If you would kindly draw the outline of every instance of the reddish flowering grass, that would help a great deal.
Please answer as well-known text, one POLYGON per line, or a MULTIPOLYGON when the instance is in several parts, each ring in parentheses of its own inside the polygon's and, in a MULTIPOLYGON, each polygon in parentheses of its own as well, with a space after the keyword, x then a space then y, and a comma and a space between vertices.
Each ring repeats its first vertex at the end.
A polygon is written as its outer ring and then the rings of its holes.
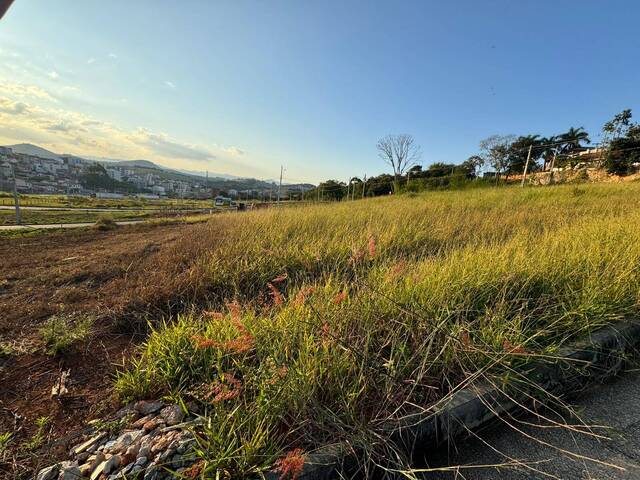
POLYGON ((297 448, 287 453, 284 457, 282 457, 276 461, 274 471, 281 474, 279 478, 283 480, 287 479, 292 480, 296 480, 302 472, 304 465, 304 452, 301 448, 297 448))
POLYGON ((376 251, 376 244, 375 239, 372 235, 371 237, 370 235, 368 243, 368 247, 369 257, 371 258, 375 257, 376 251))
POLYGON ((200 475, 203 470, 205 465, 204 461, 200 461, 196 463, 195 463, 188 468, 183 472, 186 478, 191 479, 195 479, 200 475))
POLYGON ((288 367, 284 365, 279 367, 274 370, 272 375, 268 382, 269 384, 274 385, 285 378, 288 372, 288 367))
POLYGON ((222 342, 204 337, 200 335, 194 335, 191 337, 195 344, 196 349, 216 348, 231 353, 245 353, 253 349, 255 342, 255 338, 248 330, 237 315, 232 313, 232 317, 229 321, 238 331, 241 335, 233 339, 222 342))
POLYGON ((315 291, 315 287, 308 287, 302 289, 298 291, 294 300, 294 305, 297 306, 302 306, 306 301, 309 296, 315 291))
POLYGON ((284 301, 283 297, 279 290, 271 283, 267 283, 267 287, 269 288, 271 296, 272 296, 273 302, 276 305, 281 305, 285 302, 284 301))
POLYGON ((468 331, 464 330, 466 331, 461 332, 460 336, 460 340, 463 345, 465 348, 469 348, 471 344, 470 336, 468 331))
POLYGON ((503 347, 506 352, 514 354, 525 354, 529 352, 523 347, 519 345, 513 345, 512 343, 505 339, 503 342, 503 347))
POLYGON ((407 262, 404 260, 400 260, 391 267, 388 273, 388 277, 392 280, 393 280, 397 279, 400 275, 404 273, 407 267, 407 262))
POLYGON ((285 271, 285 273, 272 279, 271 282, 272 283, 280 283, 284 281, 288 278, 288 275, 285 271))
POLYGON ((214 319, 220 320, 224 318, 225 316, 224 314, 220 312, 210 311, 207 311, 203 312, 204 316, 214 319))
POLYGON ((236 301, 232 301, 234 302, 227 303, 226 305, 232 319, 238 319, 241 317, 242 313, 242 306, 236 301))
POLYGON ((239 396, 242 390, 242 382, 234 377, 231 373, 222 375, 223 381, 217 380, 212 384, 210 391, 206 394, 206 398, 212 403, 217 403, 236 398, 239 396))
POLYGON ((216 346, 217 342, 211 339, 209 339, 199 335, 194 335, 191 337, 195 344, 195 348, 198 349, 203 349, 216 346))
POLYGON ((347 297, 347 292, 343 291, 342 291, 336 295, 333 300, 335 304, 341 304, 347 297))

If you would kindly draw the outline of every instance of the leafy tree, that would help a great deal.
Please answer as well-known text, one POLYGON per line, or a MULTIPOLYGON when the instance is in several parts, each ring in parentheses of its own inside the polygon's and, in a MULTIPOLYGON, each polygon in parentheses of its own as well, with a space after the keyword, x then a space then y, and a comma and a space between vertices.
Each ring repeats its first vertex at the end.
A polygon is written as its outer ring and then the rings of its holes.
POLYGON ((509 162, 509 157, 511 144, 515 141, 515 135, 493 135, 480 142, 480 148, 482 157, 485 159, 485 162, 495 169, 496 177, 496 185, 498 182, 501 174, 508 168, 509 162))
POLYGON ((428 178, 439 177, 447 176, 452 174, 456 167, 456 165, 452 164, 448 164, 441 162, 437 162, 430 165, 426 171, 424 177, 428 178))
POLYGON ((478 155, 473 155, 466 159, 460 166, 461 170, 465 172, 469 178, 474 178, 478 176, 479 169, 485 164, 485 160, 482 156, 478 155))
POLYGON ((381 174, 381 175, 368 179, 366 185, 366 196, 375 196, 388 195, 393 191, 394 187, 395 179, 392 175, 386 174, 381 174))
POLYGON ((318 187, 321 193, 321 197, 326 200, 339 200, 343 199, 346 195, 347 191, 347 185, 343 182, 335 180, 328 180, 321 183, 318 187))
POLYGON ((631 122, 632 114, 631 109, 626 109, 615 115, 613 119, 604 124, 603 129, 603 143, 607 144, 616 139, 627 135, 629 128, 633 125, 631 122))
POLYGON ((634 164, 640 163, 640 125, 635 124, 630 125, 625 135, 611 141, 610 146, 605 163, 605 167, 608 172, 620 175, 630 174, 634 172, 635 168, 634 164))
POLYGON ((523 173, 529 153, 529 147, 532 147, 528 167, 529 171, 533 171, 537 169, 537 161, 540 157, 541 153, 540 144, 540 135, 528 135, 526 136, 520 136, 512 142, 509 147, 507 167, 507 177, 512 174, 517 173, 523 173))

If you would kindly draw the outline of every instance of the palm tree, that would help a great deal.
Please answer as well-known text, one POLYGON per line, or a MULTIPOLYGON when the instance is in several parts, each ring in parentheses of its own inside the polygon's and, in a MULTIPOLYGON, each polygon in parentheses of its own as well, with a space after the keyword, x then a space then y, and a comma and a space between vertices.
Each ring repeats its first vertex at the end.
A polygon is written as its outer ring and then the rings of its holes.
POLYGON ((548 165, 557 151, 558 136, 553 136, 549 137, 541 137, 538 144, 540 149, 538 150, 539 156, 543 158, 543 171, 546 171, 548 165))
POLYGON ((583 127, 576 128, 572 127, 566 132, 558 136, 558 139, 564 143, 560 149, 561 153, 566 154, 570 153, 581 147, 581 142, 590 143, 589 135, 583 127))

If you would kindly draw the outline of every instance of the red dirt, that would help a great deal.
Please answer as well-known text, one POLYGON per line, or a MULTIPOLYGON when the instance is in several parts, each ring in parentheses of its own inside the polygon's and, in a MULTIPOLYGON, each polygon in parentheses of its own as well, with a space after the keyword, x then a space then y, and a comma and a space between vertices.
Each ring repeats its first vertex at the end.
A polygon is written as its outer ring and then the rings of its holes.
MULTIPOLYGON (((124 323, 134 313, 149 312, 157 305, 169 305, 176 295, 188 294, 197 272, 193 241, 202 225, 177 224, 160 226, 136 225, 105 232, 85 231, 66 232, 25 239, 0 239, 0 343, 11 346, 12 353, 0 359, 0 432, 14 432, 13 447, 30 438, 35 431, 35 419, 44 416, 50 417, 48 440, 59 439, 78 430, 86 420, 113 411, 117 404, 109 390, 115 369, 131 351, 138 337, 131 333, 137 329, 124 323), (97 316, 91 337, 67 353, 53 357, 45 354, 39 331, 43 322, 52 315, 61 312, 85 313, 97 316), (59 377, 61 370, 70 369, 69 395, 60 400, 50 398, 51 388, 59 377), (185 254, 184 242, 189 242, 189 255, 185 254)), ((0 477, 5 472, 12 472, 12 478, 27 478, 37 456, 42 460, 42 451, 24 465, 3 465, 0 457, 0 477)))

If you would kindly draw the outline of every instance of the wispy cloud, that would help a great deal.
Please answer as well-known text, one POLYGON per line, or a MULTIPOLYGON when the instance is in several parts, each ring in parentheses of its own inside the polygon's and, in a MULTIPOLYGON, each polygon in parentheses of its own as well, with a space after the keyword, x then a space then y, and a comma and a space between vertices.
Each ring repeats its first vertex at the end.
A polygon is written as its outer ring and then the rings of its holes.
POLYGON ((92 64, 96 62, 96 59, 92 57, 87 60, 87 64, 92 64))
POLYGON ((113 58, 114 59, 118 58, 118 57, 115 53, 111 52, 108 55, 109 58, 113 58))
POLYGON ((235 157, 244 155, 245 153, 244 151, 239 148, 234 146, 229 146, 231 147, 223 148, 223 152, 224 151, 230 155, 235 157))
POLYGON ((8 82, 0 82, 0 142, 15 143, 30 141, 55 151, 118 158, 146 158, 178 168, 218 168, 236 174, 255 172, 255 168, 241 162, 239 157, 245 153, 241 148, 233 146, 225 147, 214 144, 206 145, 189 143, 173 137, 166 133, 153 131, 142 127, 127 129, 71 109, 63 108, 65 101, 63 96, 54 102, 47 99, 56 98, 40 87, 16 84, 8 82))
POLYGON ((0 98, 0 114, 5 114, 12 115, 16 116, 26 114, 28 111, 28 105, 22 102, 18 102, 3 98, 0 98))
POLYGON ((59 78, 59 74, 55 71, 51 71, 46 74, 50 77, 50 78, 55 79, 59 78))
POLYGON ((7 81, 0 81, 0 93, 9 97, 23 99, 40 99, 54 102, 58 102, 47 90, 35 85, 30 85, 7 81))
POLYGON ((171 89, 175 89, 176 87, 174 83, 168 80, 165 80, 164 85, 171 89))
POLYGON ((151 132, 143 128, 138 128, 135 132, 128 137, 131 142, 146 147, 158 155, 171 158, 171 157, 180 158, 201 162, 215 159, 217 157, 207 147, 185 144, 172 139, 167 134, 159 134, 151 132))

